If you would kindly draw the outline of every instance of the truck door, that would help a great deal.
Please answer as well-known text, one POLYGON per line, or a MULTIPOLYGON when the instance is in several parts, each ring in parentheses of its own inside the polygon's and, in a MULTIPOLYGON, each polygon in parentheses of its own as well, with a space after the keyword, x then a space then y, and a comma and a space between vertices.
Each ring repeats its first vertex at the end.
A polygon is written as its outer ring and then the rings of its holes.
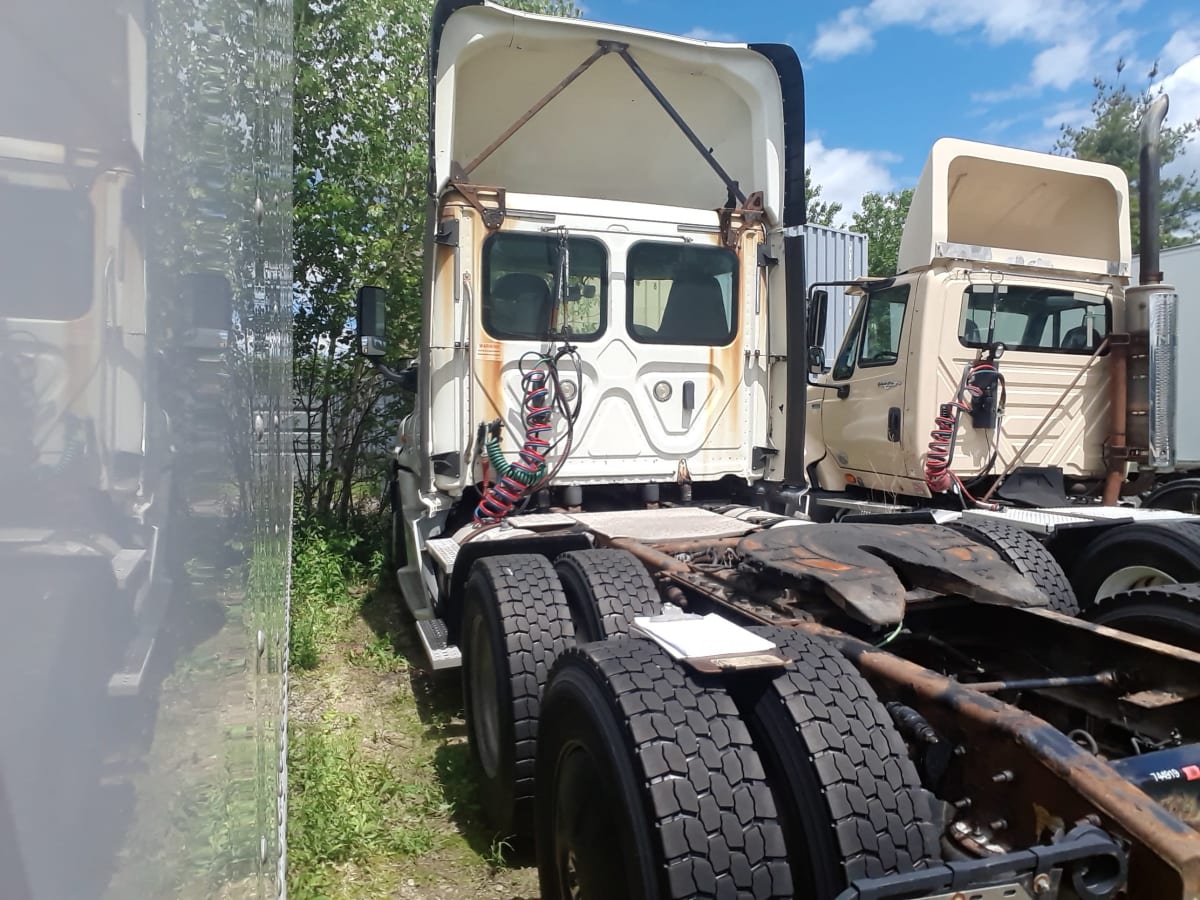
POLYGON ((822 412, 822 423, 828 452, 847 476, 853 476, 861 486, 883 491, 902 492, 898 477, 905 471, 900 440, 904 407, 907 346, 910 338, 906 315, 912 285, 905 282, 874 290, 860 301, 831 371, 822 412))

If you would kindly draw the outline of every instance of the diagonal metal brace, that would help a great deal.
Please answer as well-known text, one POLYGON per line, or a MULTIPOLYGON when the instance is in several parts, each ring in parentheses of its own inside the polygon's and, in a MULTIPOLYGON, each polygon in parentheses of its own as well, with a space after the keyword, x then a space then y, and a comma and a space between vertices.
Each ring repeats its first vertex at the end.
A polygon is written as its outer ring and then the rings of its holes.
POLYGON ((561 93, 603 56, 614 51, 617 45, 601 41, 597 50, 593 53, 562 80, 531 108, 514 122, 499 136, 464 167, 460 176, 464 179, 488 158, 539 112, 561 93))
POLYGON ((599 41, 600 46, 618 54, 711 167, 726 187, 731 197, 744 205, 747 199, 737 183, 723 168, 712 153, 629 53, 627 45, 615 42, 599 41))
POLYGON ((748 198, 733 178, 722 167, 713 154, 629 53, 627 43, 600 40, 595 51, 469 162, 454 173, 457 182, 466 183, 470 175, 518 131, 601 58, 611 53, 618 54, 719 177, 729 193, 729 207, 734 207, 734 201, 745 207, 748 198))

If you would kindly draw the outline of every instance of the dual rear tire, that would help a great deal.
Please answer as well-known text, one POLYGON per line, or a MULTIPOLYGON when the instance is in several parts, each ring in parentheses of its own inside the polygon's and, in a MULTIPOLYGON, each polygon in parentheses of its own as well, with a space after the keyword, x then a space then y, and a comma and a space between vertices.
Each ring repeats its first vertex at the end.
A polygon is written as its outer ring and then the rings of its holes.
POLYGON ((543 900, 671 900, 696 897, 835 898, 852 880, 920 869, 939 857, 932 804, 885 709, 857 670, 827 643, 789 629, 760 629, 794 663, 785 670, 745 675, 730 683, 686 670, 652 642, 625 638, 632 616, 657 612, 654 584, 635 558, 618 550, 565 553, 554 566, 544 556, 521 554, 476 561, 466 584, 462 633, 468 742, 479 772, 482 813, 499 835, 535 841, 543 900))
POLYGON ((474 563, 466 584, 462 617, 463 693, 469 748, 479 776, 482 812, 493 829, 502 837, 526 838, 533 832, 534 760, 542 692, 555 659, 578 641, 594 641, 626 634, 633 616, 653 614, 658 609, 658 597, 647 571, 629 552, 614 550, 586 550, 561 554, 556 565, 540 554, 516 554, 484 558, 474 563))
POLYGON ((553 568, 545 557, 533 553, 486 558, 475 563, 466 584, 462 626, 464 705, 469 747, 479 775, 480 800, 484 816, 501 837, 522 837, 532 830, 534 762, 541 694, 555 658, 574 642, 574 629, 566 599, 553 568))
POLYGON ((1070 616, 1078 615, 1080 608, 1075 591, 1063 568, 1042 543, 1020 528, 1001 522, 986 520, 957 521, 949 527, 992 549, 1021 575, 1043 591, 1049 601, 1049 609, 1070 616))
POLYGON ((741 676, 732 686, 685 670, 653 643, 638 640, 612 641, 568 650, 557 663, 544 699, 537 762, 537 846, 539 875, 543 900, 638 898, 642 900, 680 900, 693 897, 833 898, 855 879, 919 869, 938 857, 938 830, 933 823, 932 806, 890 718, 865 680, 838 652, 822 641, 784 629, 762 629, 796 663, 783 672, 741 676))

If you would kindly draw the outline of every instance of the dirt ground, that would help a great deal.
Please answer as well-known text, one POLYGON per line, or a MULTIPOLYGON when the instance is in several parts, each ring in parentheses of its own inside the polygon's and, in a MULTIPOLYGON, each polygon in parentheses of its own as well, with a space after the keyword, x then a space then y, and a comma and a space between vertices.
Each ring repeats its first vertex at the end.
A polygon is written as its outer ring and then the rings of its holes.
POLYGON ((372 596, 315 670, 293 673, 290 686, 290 728, 293 735, 315 728, 328 728, 330 722, 349 723, 363 756, 387 763, 396 774, 403 795, 415 798, 408 808, 414 812, 403 824, 412 830, 414 852, 327 867, 312 890, 294 887, 309 873, 293 872, 293 894, 336 898, 402 898, 406 900, 450 900, 491 897, 507 900, 538 900, 537 878, 527 859, 517 858, 505 839, 483 826, 475 799, 475 782, 469 759, 458 671, 435 677, 421 670, 422 654, 413 624, 402 615, 400 600, 384 590, 372 596))

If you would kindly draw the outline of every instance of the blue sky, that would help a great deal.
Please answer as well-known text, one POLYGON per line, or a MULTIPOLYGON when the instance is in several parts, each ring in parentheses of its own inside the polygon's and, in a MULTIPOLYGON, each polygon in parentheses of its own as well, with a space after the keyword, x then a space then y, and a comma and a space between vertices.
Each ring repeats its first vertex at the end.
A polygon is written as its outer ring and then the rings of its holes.
MULTIPOLYGON (((712 40, 787 42, 797 49, 806 70, 808 161, 826 196, 853 209, 862 193, 912 187, 931 144, 940 136, 956 136, 1049 152, 1063 123, 1087 122, 1095 75, 1114 80, 1119 59, 1125 63, 1121 79, 1133 89, 1163 82, 1172 98, 1168 124, 1200 118, 1200 4, 1193 0, 860 0, 853 2, 686 0, 582 0, 585 17, 712 40)), ((1200 168, 1200 143, 1197 139, 1179 165, 1189 171, 1200 168)))

